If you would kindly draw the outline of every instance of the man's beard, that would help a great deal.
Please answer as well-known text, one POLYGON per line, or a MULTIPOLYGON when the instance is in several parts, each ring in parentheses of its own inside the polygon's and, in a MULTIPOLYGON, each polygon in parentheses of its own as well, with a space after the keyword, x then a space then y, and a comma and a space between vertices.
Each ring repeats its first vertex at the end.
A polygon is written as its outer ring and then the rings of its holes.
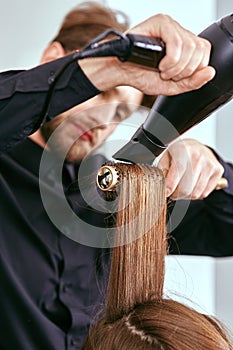
POLYGON ((90 150, 85 150, 84 145, 80 144, 79 143, 78 139, 73 142, 68 149, 68 151, 64 158, 64 152, 67 148, 67 142, 65 137, 65 133, 64 133, 60 130, 56 131, 56 128, 53 123, 50 124, 48 123, 43 124, 40 129, 41 130, 41 134, 46 143, 48 142, 49 147, 50 151, 54 152, 59 158, 63 157, 65 162, 70 163, 76 163, 81 161, 87 154, 90 150), (56 132, 52 138, 50 139, 54 132, 56 132), (49 141, 52 140, 52 142, 49 141))

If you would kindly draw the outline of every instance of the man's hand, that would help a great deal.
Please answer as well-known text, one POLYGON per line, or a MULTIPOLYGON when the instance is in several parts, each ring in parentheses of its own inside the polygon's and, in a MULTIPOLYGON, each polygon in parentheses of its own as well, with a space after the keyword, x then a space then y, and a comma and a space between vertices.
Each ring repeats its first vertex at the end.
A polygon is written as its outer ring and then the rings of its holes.
MULTIPOLYGON (((166 44, 166 55, 161 61, 159 67, 161 73, 157 77, 157 84, 160 94, 171 95, 180 93, 185 91, 199 88, 214 76, 215 72, 212 67, 207 67, 209 62, 211 48, 211 44, 205 39, 199 37, 184 28, 177 22, 168 15, 158 14, 144 21, 128 32, 138 34, 142 33, 145 35, 161 38, 166 44)), ((145 85, 141 88, 146 94, 151 94, 151 89, 155 89, 155 86, 150 86, 150 81, 146 82, 146 78, 141 77, 145 85)))
POLYGON ((208 66, 211 48, 211 44, 205 39, 197 36, 185 29, 168 15, 159 14, 149 18, 128 31, 128 33, 145 35, 160 38, 166 43, 166 54, 159 64, 159 73, 140 66, 127 62, 122 63, 115 57, 89 59, 80 61, 79 64, 89 78, 98 89, 104 91, 122 85, 128 85, 134 87, 146 94, 153 95, 163 94, 166 95, 174 95, 199 88, 214 77, 215 71, 213 67, 208 66))
POLYGON ((163 169, 165 175, 166 187, 166 195, 175 200, 180 199, 199 199, 207 197, 216 187, 223 174, 224 169, 210 149, 194 139, 184 139, 171 144, 161 157, 158 164, 159 168, 163 169))

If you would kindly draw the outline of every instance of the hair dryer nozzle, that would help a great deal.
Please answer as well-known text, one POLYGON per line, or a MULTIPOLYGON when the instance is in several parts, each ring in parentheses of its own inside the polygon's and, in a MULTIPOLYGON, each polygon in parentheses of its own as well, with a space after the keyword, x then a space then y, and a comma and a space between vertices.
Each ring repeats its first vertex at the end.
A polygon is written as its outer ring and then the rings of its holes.
POLYGON ((152 164, 157 156, 163 152, 166 148, 166 146, 162 145, 160 141, 156 138, 145 131, 142 125, 136 132, 128 143, 122 147, 119 151, 114 154, 113 157, 118 160, 133 163, 152 164))

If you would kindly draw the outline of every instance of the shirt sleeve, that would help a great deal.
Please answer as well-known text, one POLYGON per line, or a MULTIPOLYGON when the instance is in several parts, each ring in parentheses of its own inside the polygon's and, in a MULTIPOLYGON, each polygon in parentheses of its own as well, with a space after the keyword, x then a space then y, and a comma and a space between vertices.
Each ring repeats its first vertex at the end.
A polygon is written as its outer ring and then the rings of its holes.
POLYGON ((25 71, 14 71, 2 72, 0 75, 0 121, 1 125, 0 132, 0 153, 6 151, 35 131, 40 126, 44 119, 49 120, 68 109, 69 109, 100 93, 100 91, 90 82, 76 62, 71 62, 71 54, 62 58, 25 71), (65 66, 66 67, 55 84, 51 97, 48 110, 46 105, 47 103, 48 93, 51 88, 51 82, 55 74, 65 66))
POLYGON ((190 202, 186 201, 178 201, 171 204, 168 212, 170 219, 170 228, 168 226, 170 251, 171 254, 204 255, 218 257, 229 256, 233 256, 233 164, 226 162, 214 152, 218 159, 224 168, 224 172, 223 176, 228 180, 228 187, 221 190, 215 190, 206 198, 202 200, 194 200, 190 202), (180 222, 173 230, 172 226, 175 220, 171 220, 177 203, 179 207, 178 213, 180 213, 180 222))

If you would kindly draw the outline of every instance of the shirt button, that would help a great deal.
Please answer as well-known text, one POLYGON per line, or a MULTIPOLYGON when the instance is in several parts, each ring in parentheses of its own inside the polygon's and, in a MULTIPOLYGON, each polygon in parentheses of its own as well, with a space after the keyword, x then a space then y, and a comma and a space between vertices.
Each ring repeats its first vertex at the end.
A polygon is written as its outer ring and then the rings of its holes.
POLYGON ((70 283, 66 283, 65 285, 64 283, 63 289, 62 289, 64 293, 66 293, 72 288, 72 284, 70 283))
POLYGON ((50 75, 48 79, 48 83, 51 84, 53 83, 55 79, 55 75, 53 71, 52 72, 51 70, 50 75))
POLYGON ((75 339, 71 339, 71 344, 72 346, 76 346, 78 343, 75 339))

